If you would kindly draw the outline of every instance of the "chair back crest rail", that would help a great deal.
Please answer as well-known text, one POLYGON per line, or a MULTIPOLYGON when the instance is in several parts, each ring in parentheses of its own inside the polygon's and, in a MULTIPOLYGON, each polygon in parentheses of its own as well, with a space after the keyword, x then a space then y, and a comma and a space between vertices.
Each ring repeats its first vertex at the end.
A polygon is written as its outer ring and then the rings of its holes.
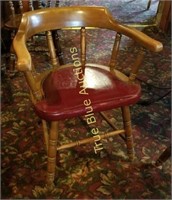
MULTIPOLYGON (((26 44, 27 39, 36 34, 40 32, 47 31, 47 37, 51 60, 54 68, 59 66, 59 63, 56 57, 54 45, 53 44, 50 30, 63 29, 67 28, 68 29, 79 28, 81 40, 80 44, 81 48, 81 64, 83 68, 86 63, 86 30, 89 28, 98 28, 107 29, 115 31, 116 35, 109 64, 110 69, 113 74, 117 57, 119 51, 120 43, 122 35, 128 36, 135 41, 140 44, 140 46, 148 49, 152 51, 157 52, 161 51, 163 47, 161 43, 153 39, 141 32, 133 28, 123 25, 117 21, 113 19, 112 15, 103 7, 75 6, 73 7, 47 8, 24 13, 22 19, 20 26, 13 43, 14 48, 18 58, 18 60, 16 64, 18 69, 26 72, 26 77, 33 93, 34 94, 38 94, 41 89, 41 79, 43 79, 43 75, 37 79, 35 74, 33 78, 31 57, 27 49, 26 44)), ((136 76, 144 54, 143 48, 141 48, 137 58, 132 68, 128 81, 134 81, 136 76)), ((40 94, 39 93, 39 97, 35 99, 40 99, 40 94)))
MULTIPOLYGON (((106 29, 113 30, 129 37, 133 39, 141 45, 153 51, 157 52, 162 50, 162 44, 146 35, 136 29, 126 26, 120 23, 113 19, 112 15, 108 11, 108 10, 103 7, 95 7, 83 6, 85 7, 77 6, 73 6, 73 7, 47 8, 39 10, 36 10, 32 12, 24 13, 23 18, 23 27, 26 34, 26 38, 31 36, 39 32, 43 32, 43 31, 60 29, 67 28, 90 27, 95 28, 101 28, 106 29), (28 25, 28 32, 25 26, 28 25), (101 20, 99 19, 101 15, 101 20)), ((20 29, 22 30, 22 26, 20 29)))

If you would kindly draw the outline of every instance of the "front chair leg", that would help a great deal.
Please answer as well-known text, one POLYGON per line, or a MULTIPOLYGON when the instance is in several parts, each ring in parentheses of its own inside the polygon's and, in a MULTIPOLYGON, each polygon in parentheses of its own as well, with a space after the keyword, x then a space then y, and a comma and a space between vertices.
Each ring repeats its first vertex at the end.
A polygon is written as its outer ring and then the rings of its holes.
POLYGON ((54 188, 55 168, 56 170, 56 160, 57 146, 58 130, 58 122, 51 122, 50 129, 49 141, 48 150, 48 156, 47 173, 47 188, 50 190, 54 188))
POLYGON ((134 150, 133 141, 132 128, 131 123, 130 110, 128 106, 125 106, 121 108, 122 110, 123 121, 125 132, 126 142, 128 153, 128 155, 131 162, 134 158, 134 150))

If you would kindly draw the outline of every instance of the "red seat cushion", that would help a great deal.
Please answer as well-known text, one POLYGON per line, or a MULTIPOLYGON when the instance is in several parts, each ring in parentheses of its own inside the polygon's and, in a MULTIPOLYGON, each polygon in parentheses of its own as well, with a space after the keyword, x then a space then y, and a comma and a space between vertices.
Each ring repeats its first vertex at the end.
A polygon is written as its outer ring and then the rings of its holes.
POLYGON ((123 82, 113 75, 107 70, 99 67, 95 67, 86 66, 84 72, 78 75, 78 79, 82 80, 84 73, 84 86, 83 82, 78 80, 76 75, 73 69, 75 67, 70 67, 62 68, 50 73, 44 81, 43 84, 43 88, 46 98, 35 104, 35 110, 39 117, 48 121, 62 120, 63 119, 90 114, 92 108, 92 113, 128 105, 136 103, 140 97, 141 89, 139 84, 129 83, 123 82))

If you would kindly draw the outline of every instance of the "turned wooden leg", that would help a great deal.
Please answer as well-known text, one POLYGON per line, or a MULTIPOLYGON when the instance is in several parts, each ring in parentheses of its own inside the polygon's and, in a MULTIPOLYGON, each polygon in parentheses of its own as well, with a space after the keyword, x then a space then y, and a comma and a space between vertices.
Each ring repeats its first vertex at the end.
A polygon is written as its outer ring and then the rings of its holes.
POLYGON ((134 150, 133 143, 132 128, 131 123, 130 110, 128 106, 125 106, 121 108, 122 110, 123 121, 125 132, 126 141, 128 153, 129 159, 132 161, 134 158, 134 150))
POLYGON ((56 54, 59 60, 60 65, 63 65, 64 63, 62 50, 61 49, 59 37, 58 30, 53 30, 52 33, 52 35, 54 46, 56 50, 56 54))
POLYGON ((48 150, 48 157, 47 174, 47 187, 49 190, 53 189, 54 185, 55 172, 56 166, 56 160, 57 146, 58 130, 58 122, 51 122, 50 129, 49 141, 48 150))

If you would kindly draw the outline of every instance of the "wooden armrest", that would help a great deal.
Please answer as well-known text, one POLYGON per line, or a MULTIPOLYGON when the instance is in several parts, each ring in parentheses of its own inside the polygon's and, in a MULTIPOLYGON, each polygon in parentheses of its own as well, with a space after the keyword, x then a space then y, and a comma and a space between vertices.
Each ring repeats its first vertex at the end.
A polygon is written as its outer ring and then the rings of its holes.
POLYGON ((23 37, 18 33, 14 39, 13 42, 13 48, 15 52, 17 58, 16 65, 16 66, 19 71, 30 71, 32 68, 32 64, 31 57, 27 49, 26 45, 25 38, 23 37))
POLYGON ((119 28, 120 30, 121 28, 120 32, 131 38, 136 41, 142 46, 154 52, 160 52, 163 48, 163 47, 162 43, 152 38, 140 31, 134 28, 123 25, 120 25, 119 28))

